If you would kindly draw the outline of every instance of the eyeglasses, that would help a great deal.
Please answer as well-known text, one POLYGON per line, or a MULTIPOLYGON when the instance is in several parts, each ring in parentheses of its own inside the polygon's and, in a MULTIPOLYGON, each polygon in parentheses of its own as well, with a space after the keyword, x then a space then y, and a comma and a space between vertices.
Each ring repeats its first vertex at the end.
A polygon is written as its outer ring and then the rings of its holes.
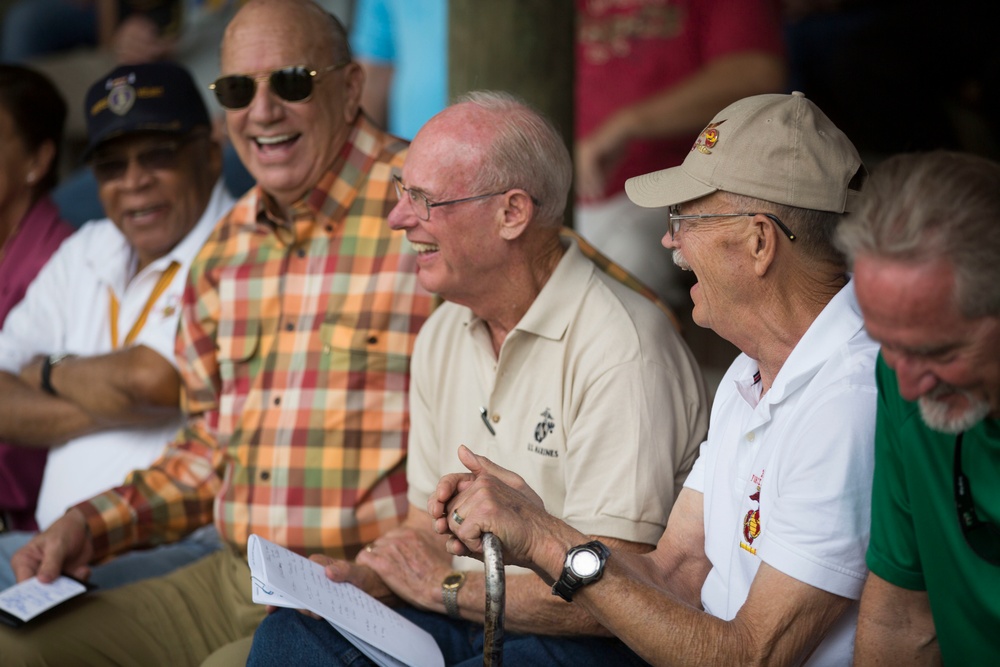
POLYGON ((430 208, 440 207, 472 201, 504 194, 508 191, 503 191, 469 197, 439 202, 432 202, 422 192, 404 186, 401 179, 398 175, 393 175, 392 179, 398 200, 408 199, 415 216, 424 221, 430 220, 430 208))
POLYGON ((956 439, 954 461, 954 484, 955 502, 958 514, 959 523, 966 541, 975 554, 990 564, 1000 566, 1000 528, 993 523, 981 521, 976 512, 970 483, 962 470, 961 457, 963 433, 959 433, 956 439))
POLYGON ((752 217, 758 215, 763 215, 772 221, 787 236, 790 241, 796 240, 796 236, 776 215, 769 213, 721 213, 699 214, 679 214, 679 206, 672 206, 668 208, 668 224, 671 240, 674 240, 676 233, 679 231, 682 221, 709 218, 752 217))
POLYGON ((179 163, 179 154, 184 146, 198 138, 205 136, 204 132, 194 132, 182 138, 159 141, 145 145, 136 152, 131 151, 109 152, 104 154, 96 153, 90 162, 95 177, 100 184, 122 179, 126 174, 132 158, 145 170, 150 171, 172 170, 177 168, 179 163))
POLYGON ((229 110, 238 110, 249 106, 255 96, 258 82, 267 80, 270 88, 278 97, 287 102, 305 102, 311 97, 314 85, 313 79, 319 75, 345 67, 350 62, 344 62, 316 70, 303 66, 293 66, 281 68, 256 76, 241 74, 222 76, 209 86, 213 91, 220 105, 229 110))

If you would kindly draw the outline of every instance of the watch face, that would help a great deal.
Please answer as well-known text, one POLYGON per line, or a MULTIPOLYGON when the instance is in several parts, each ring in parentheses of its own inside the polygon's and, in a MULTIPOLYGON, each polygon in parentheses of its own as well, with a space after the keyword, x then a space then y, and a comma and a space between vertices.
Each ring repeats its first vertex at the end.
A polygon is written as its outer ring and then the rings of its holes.
POLYGON ((464 578, 461 574, 454 573, 449 575, 444 579, 443 584, 446 587, 457 587, 463 582, 464 578))
POLYGON ((598 572, 600 567, 600 560, 598 555, 588 550, 581 550, 574 554, 571 561, 570 566, 575 575, 579 577, 588 577, 592 576, 598 572))

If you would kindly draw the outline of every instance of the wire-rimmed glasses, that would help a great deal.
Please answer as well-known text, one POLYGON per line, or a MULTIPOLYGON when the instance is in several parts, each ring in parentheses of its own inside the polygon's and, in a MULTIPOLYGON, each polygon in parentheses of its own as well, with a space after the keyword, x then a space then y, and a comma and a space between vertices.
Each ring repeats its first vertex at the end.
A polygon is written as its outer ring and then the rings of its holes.
POLYGON ((431 208, 439 207, 472 201, 504 194, 508 191, 502 191, 462 198, 439 202, 433 202, 421 191, 405 187, 399 175, 393 175, 392 180, 398 199, 408 199, 412 209, 419 219, 426 221, 430 219, 431 208))
POLYGON ((675 205, 668 208, 668 224, 671 240, 673 241, 677 232, 679 231, 681 224, 684 220, 691 220, 713 218, 752 217, 758 215, 763 215, 769 219, 787 236, 790 241, 795 241, 797 236, 775 215, 771 213, 718 213, 696 214, 681 214, 679 207, 675 205))

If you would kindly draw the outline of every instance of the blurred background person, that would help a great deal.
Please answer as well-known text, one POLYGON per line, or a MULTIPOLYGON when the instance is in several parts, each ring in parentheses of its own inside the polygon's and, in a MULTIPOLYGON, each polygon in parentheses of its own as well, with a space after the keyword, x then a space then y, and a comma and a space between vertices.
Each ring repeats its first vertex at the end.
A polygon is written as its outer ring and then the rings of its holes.
MULTIPOLYGON (((57 180, 57 169, 67 108, 64 100, 49 80, 33 70, 19 66, 0 65, 0 209, 0 328, 11 309, 22 299, 31 281, 60 244, 73 230, 60 216, 49 195, 57 180)), ((0 530, 36 530, 35 509, 48 450, 27 450, 0 442, 0 530)))
MULTIPOLYGON (((245 0, 15 0, 3 17, 0 39, 0 59, 26 62, 48 74, 71 105, 66 128, 68 158, 63 169, 74 169, 52 196, 65 219, 75 227, 105 215, 97 194, 97 185, 90 170, 79 166, 76 157, 87 139, 82 103, 89 83, 116 66, 170 60, 183 65, 192 75, 214 122, 214 137, 223 147, 223 175, 228 190, 238 197, 255 183, 229 143, 224 130, 223 112, 208 86, 218 76, 219 50, 224 28, 245 0), (50 35, 46 38, 25 39, 25 35, 50 35), (58 40, 50 36, 71 32, 58 40)), ((354 0, 321 0, 318 4, 346 23, 351 14, 354 0)))
MULTIPOLYGON (((679 314, 692 308, 680 270, 666 260, 660 242, 666 229, 662 211, 637 207, 624 194, 624 181, 631 177, 680 164, 692 148, 691 137, 699 133, 718 110, 743 97, 785 90, 785 62, 777 6, 770 0, 577 0, 575 109, 576 229, 605 254, 649 285, 679 314)), ((725 127, 719 128, 720 140, 725 138, 725 127)))
POLYGON ((362 106, 375 122, 392 134, 409 140, 413 138, 426 121, 445 107, 448 101, 448 18, 449 8, 447 0, 355 0, 350 42, 356 58, 365 72, 366 79, 362 97, 362 106))

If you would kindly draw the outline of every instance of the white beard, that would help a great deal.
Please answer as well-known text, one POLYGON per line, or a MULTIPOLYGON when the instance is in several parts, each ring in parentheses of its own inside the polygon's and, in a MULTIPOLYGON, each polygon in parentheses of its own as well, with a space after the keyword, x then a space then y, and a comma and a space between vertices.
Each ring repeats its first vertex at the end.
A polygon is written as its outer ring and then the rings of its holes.
POLYGON ((957 434, 969 429, 984 419, 990 412, 990 406, 987 401, 977 398, 970 393, 948 385, 939 385, 927 394, 919 398, 918 403, 922 419, 930 428, 944 433, 957 434), (953 408, 947 403, 937 400, 940 395, 957 393, 966 398, 969 407, 957 415, 948 415, 953 408))

